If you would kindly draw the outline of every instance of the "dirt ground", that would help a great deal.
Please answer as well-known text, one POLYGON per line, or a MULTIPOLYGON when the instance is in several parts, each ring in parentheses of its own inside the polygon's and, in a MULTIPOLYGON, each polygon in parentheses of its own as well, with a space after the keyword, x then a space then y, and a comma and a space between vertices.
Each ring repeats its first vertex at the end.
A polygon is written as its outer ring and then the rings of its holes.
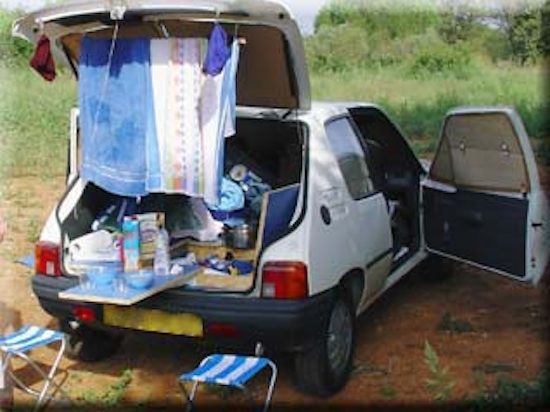
MULTIPOLYGON (((428 340, 439 356, 440 364, 448 369, 448 375, 455 384, 448 399, 453 402, 461 402, 480 393, 483 388, 491 388, 501 376, 532 382, 548 362, 549 315, 547 302, 550 276, 537 288, 463 265, 456 265, 452 274, 430 272, 427 268, 416 271, 398 284, 368 311, 358 322, 355 369, 348 384, 342 392, 326 400, 313 399, 298 392, 293 384, 292 360, 284 356, 274 357, 280 369, 273 404, 301 409, 307 406, 316 411, 322 407, 383 406, 424 405, 434 401, 425 384, 430 373, 424 359, 424 345, 428 340), (463 332, 439 330, 438 326, 445 314, 456 323, 465 327, 463 332)), ((178 374, 192 369, 209 349, 202 345, 161 335, 136 333, 128 336, 118 354, 108 361, 92 364, 81 363, 65 359, 62 363, 60 378, 66 378, 64 388, 83 405, 87 402, 106 405, 113 399, 107 388, 116 388, 125 372, 133 379, 123 385, 122 395, 113 402, 116 406, 127 405, 131 409, 140 404, 144 409, 182 406, 182 400, 176 380, 178 374)), ((63 182, 61 178, 45 179, 27 177, 9 180, 3 191, 7 200, 2 207, 9 223, 9 234, 0 248, 0 333, 25 324, 34 324, 55 327, 54 321, 41 310, 30 288, 30 270, 14 262, 16 258, 32 252, 33 244, 46 217, 62 190, 63 182)), ((222 406, 224 392, 210 390, 199 394, 199 400, 222 406)), ((36 354, 43 363, 49 363, 55 354, 48 349, 36 354)), ((265 386, 261 380, 251 387, 259 399, 265 386)), ((29 398, 16 390, 16 403, 25 405, 29 398)), ((29 372, 27 379, 34 380, 29 372)))

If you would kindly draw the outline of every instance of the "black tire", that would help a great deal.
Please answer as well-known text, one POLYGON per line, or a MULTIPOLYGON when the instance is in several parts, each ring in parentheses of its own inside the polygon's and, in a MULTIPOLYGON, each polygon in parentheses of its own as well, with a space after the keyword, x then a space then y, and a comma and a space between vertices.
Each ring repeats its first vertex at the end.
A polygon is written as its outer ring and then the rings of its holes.
POLYGON ((297 386, 303 391, 309 394, 322 397, 328 397, 340 391, 347 382, 352 369, 355 341, 355 316, 349 299, 339 296, 335 301, 325 328, 325 339, 312 347, 295 355, 295 374, 297 386))
POLYGON ((60 320, 60 327, 62 331, 68 335, 66 350, 66 355, 70 358, 85 362, 97 362, 105 359, 115 354, 119 348, 122 340, 122 336, 113 334, 103 330, 95 329, 83 324, 75 324, 73 327, 68 320, 60 320))

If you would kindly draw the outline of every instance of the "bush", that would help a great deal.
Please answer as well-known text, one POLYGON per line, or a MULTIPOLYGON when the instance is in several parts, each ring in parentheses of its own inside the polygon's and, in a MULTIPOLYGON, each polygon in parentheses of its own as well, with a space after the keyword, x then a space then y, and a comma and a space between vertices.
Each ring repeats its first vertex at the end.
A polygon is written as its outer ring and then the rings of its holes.
POLYGON ((525 7, 522 9, 505 12, 504 16, 506 20, 509 41, 513 58, 517 62, 522 66, 528 63, 536 63, 541 54, 544 49, 544 33, 542 27, 542 9, 539 7, 525 7))
POLYGON ((468 78, 471 73, 472 65, 472 60, 470 52, 467 48, 461 45, 453 46, 442 45, 435 47, 422 49, 412 62, 410 69, 410 74, 416 78, 422 78, 427 76, 440 75, 452 76, 458 78, 468 78))
POLYGON ((476 40, 473 41, 480 54, 484 53, 488 56, 492 63, 496 63, 500 61, 511 59, 512 53, 511 47, 509 42, 505 35, 505 33, 497 29, 487 29, 478 31, 476 40))
POLYGON ((369 61, 371 52, 370 43, 364 31, 356 27, 345 24, 333 27, 326 27, 319 31, 317 35, 306 39, 306 52, 309 68, 316 72, 343 72, 364 64, 369 61))
POLYGON ((369 34, 383 32, 391 38, 402 38, 412 34, 422 33, 430 28, 439 26, 439 15, 431 1, 414 1, 406 0, 389 2, 382 0, 350 0, 342 2, 332 3, 322 8, 317 17, 315 23, 316 32, 325 27, 331 27, 345 24, 362 28, 369 34))
POLYGON ((349 4, 343 3, 331 4, 322 8, 316 17, 315 22, 315 32, 317 32, 324 27, 332 27, 353 22, 357 20, 358 14, 356 8, 349 4))
POLYGON ((13 22, 16 18, 20 16, 20 12, 8 12, 0 9, 0 62, 4 65, 13 66, 25 64, 29 61, 33 48, 31 44, 21 39, 12 37, 11 31, 13 22))
POLYGON ((524 382, 506 378, 499 378, 496 387, 494 391, 484 391, 472 400, 473 410, 500 410, 504 409, 509 410, 515 406, 514 410, 544 410, 542 409, 530 409, 530 408, 546 406, 550 405, 550 375, 548 369, 544 369, 534 382, 524 382), (515 408, 520 407, 520 409, 515 408))
POLYGON ((540 160, 542 164, 543 164, 550 167, 550 139, 545 139, 541 144, 537 153, 540 160))

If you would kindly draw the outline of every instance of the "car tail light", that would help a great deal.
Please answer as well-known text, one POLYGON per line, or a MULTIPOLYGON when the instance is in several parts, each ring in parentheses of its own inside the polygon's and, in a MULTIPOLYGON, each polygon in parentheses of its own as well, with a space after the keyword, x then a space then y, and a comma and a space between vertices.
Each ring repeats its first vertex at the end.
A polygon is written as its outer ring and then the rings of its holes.
POLYGON ((35 270, 37 274, 55 277, 61 276, 61 270, 60 266, 61 258, 61 250, 60 245, 52 242, 42 241, 38 241, 35 247, 35 270))
POLYGON ((75 306, 72 310, 74 317, 78 320, 82 322, 93 322, 97 319, 95 311, 91 308, 86 306, 75 306))
POLYGON ((240 331, 235 325, 219 323, 209 323, 206 328, 206 334, 214 336, 232 338, 238 337, 240 335, 240 331))
POLYGON ((289 262, 282 261, 280 262, 268 262, 263 266, 262 275, 262 297, 280 299, 301 299, 307 297, 308 293, 307 270, 307 266, 302 262, 289 261, 289 262))

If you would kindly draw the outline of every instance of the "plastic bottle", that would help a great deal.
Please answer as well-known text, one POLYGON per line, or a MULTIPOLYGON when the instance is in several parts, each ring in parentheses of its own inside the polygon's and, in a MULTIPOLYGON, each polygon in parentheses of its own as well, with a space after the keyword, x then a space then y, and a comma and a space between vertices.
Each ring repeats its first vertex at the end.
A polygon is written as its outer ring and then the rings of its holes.
POLYGON ((168 233, 165 228, 161 226, 158 231, 156 242, 154 262, 154 271, 156 275, 165 276, 169 274, 170 259, 169 248, 169 237, 168 233))

